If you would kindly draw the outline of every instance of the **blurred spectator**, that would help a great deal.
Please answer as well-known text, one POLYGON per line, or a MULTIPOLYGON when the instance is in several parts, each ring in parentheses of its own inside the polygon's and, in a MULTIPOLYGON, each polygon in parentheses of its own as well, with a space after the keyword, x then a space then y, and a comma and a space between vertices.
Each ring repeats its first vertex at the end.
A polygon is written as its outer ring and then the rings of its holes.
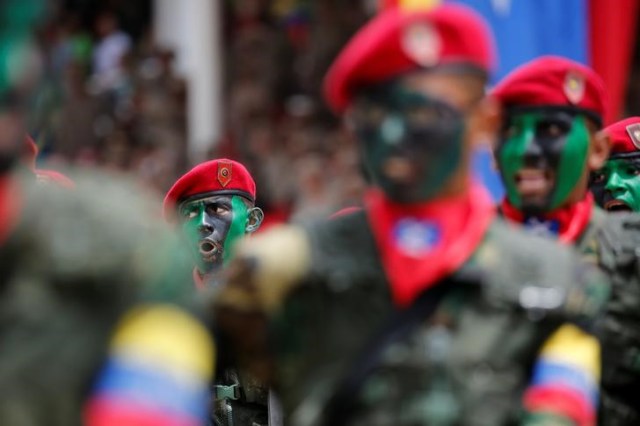
POLYGON ((96 18, 95 30, 98 40, 93 55, 93 75, 94 83, 99 91, 114 89, 120 84, 123 71, 123 60, 130 51, 132 46, 131 38, 119 28, 118 17, 111 11, 104 11, 96 18))
MULTIPOLYGON (((265 211, 266 217, 262 229, 285 220, 304 220, 326 216, 341 208, 358 204, 364 187, 353 143, 336 119, 324 109, 320 94, 321 78, 335 53, 365 19, 366 11, 359 0, 240 0, 225 3, 225 111, 226 135, 210 156, 230 156, 246 164, 258 183, 258 203, 265 211)), ((43 41, 48 53, 51 84, 45 97, 47 121, 45 126, 40 119, 36 131, 44 160, 50 168, 65 163, 106 168, 112 172, 134 174, 144 189, 164 193, 175 179, 190 166, 186 159, 186 83, 173 72, 174 52, 150 43, 151 30, 147 28, 125 33, 119 23, 141 22, 128 5, 125 12, 104 11, 89 19, 73 10, 63 8, 52 21, 43 41), (97 36, 94 44, 88 36, 92 31, 97 36)))

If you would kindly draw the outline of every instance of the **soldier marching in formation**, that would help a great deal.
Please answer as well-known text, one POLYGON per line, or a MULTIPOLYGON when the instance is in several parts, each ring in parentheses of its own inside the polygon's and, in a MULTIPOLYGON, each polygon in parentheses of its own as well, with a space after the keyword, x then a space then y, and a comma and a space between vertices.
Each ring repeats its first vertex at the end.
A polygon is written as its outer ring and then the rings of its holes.
POLYGON ((561 57, 541 57, 518 68, 486 93, 496 59, 492 37, 483 19, 469 8, 453 4, 406 10, 392 7, 378 14, 348 42, 326 73, 324 98, 356 140, 369 181, 362 208, 350 209, 323 221, 277 227, 246 239, 259 228, 265 215, 256 204, 256 185, 249 171, 237 161, 217 158, 198 165, 177 180, 164 198, 162 222, 154 201, 132 191, 130 182, 80 174, 69 177, 34 167, 37 151, 24 126, 36 66, 25 61, 17 73, 15 58, 37 56, 30 40, 39 0, 23 0, 30 13, 10 14, 19 1, 0 2, 0 23, 4 23, 0 36, 0 358, 0 424, 15 426, 58 425, 276 426, 367 425, 483 426, 506 425, 640 425, 640 177, 640 118, 630 118, 605 127, 606 93, 602 80, 590 68, 561 57), (473 150, 488 138, 496 141, 494 153, 507 195, 497 208, 470 172, 473 150))
MULTIPOLYGON (((194 262, 193 277, 194 286, 201 292, 205 293, 207 284, 212 282, 216 273, 229 261, 235 244, 242 237, 257 231, 264 217, 262 210, 255 206, 256 184, 247 169, 240 163, 226 159, 216 159, 198 165, 178 179, 166 195, 164 201, 164 216, 170 223, 178 223, 194 262)), ((268 421, 269 389, 249 375, 238 370, 229 356, 221 357, 215 383, 212 390, 212 421, 215 426, 249 425, 266 426, 268 421)))

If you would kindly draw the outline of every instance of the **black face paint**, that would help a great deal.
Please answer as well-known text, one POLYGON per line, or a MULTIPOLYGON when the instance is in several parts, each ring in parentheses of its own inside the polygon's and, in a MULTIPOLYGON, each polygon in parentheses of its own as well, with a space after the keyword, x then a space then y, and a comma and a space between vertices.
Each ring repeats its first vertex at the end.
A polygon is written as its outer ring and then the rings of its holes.
POLYGON ((179 211, 183 230, 187 238, 193 256, 201 273, 206 274, 218 269, 222 266, 232 245, 240 236, 244 235, 248 215, 246 206, 239 196, 225 195, 219 195, 187 201, 180 205, 179 211))
POLYGON ((421 93, 405 89, 399 82, 389 84, 384 84, 364 91, 354 105, 353 123, 359 142, 363 160, 374 184, 381 188, 392 200, 403 203, 420 202, 432 198, 443 186, 460 164, 463 148, 463 137, 465 125, 463 113, 443 101, 431 98, 421 93))
POLYGON ((583 175, 589 143, 589 133, 584 116, 563 110, 542 107, 508 112, 501 133, 496 155, 510 204, 528 214, 536 215, 551 211, 562 205, 572 192, 583 175))

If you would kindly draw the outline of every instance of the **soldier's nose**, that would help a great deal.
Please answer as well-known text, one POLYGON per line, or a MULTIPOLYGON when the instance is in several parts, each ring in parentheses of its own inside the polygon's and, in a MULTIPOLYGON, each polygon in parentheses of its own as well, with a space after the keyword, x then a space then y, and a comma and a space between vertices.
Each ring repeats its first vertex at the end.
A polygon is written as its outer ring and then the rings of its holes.
POLYGON ((540 145, 536 141, 531 138, 528 142, 526 146, 524 154, 525 160, 530 162, 532 161, 536 161, 540 160, 543 156, 543 151, 540 145))
POLYGON ((214 228, 211 224, 204 222, 199 225, 198 229, 201 236, 207 236, 213 233, 214 229, 214 228))
POLYGON ((605 190, 611 193, 614 197, 619 194, 625 190, 624 188, 623 181, 617 173, 613 172, 608 178, 605 186, 605 190))

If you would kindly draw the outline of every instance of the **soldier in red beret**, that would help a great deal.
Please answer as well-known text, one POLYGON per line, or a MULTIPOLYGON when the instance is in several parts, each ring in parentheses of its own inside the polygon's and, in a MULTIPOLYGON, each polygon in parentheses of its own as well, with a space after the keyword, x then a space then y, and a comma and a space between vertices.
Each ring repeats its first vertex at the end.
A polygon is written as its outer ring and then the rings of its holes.
POLYGON ((603 168, 592 174, 591 188, 595 195, 597 203, 608 211, 640 211, 640 117, 632 117, 620 121, 605 128, 604 133, 611 139, 611 151, 610 156, 603 168))
MULTIPOLYGON (((216 159, 199 164, 177 180, 165 197, 163 206, 165 219, 180 226, 195 262, 193 277, 196 288, 202 290, 214 280, 214 276, 231 258, 233 247, 243 237, 256 231, 262 222, 264 216, 262 210, 255 206, 256 184, 248 171, 241 163, 227 159, 216 159)), ((212 388, 212 406, 210 410, 211 424, 217 426, 267 425, 269 389, 248 375, 239 374, 232 361, 223 350, 218 365, 215 383, 212 388)))
POLYGON ((527 63, 509 75, 494 88, 493 95, 503 106, 503 122, 496 157, 507 194, 501 207, 504 215, 511 220, 523 223, 539 232, 557 234, 561 241, 571 243, 578 242, 588 228, 594 213, 594 201, 587 188, 589 173, 602 167, 608 156, 609 148, 606 138, 599 131, 602 127, 606 98, 602 80, 594 71, 578 63, 559 57, 544 57, 527 63))
POLYGON ((254 232, 258 229, 264 217, 262 210, 255 206, 256 188, 255 182, 246 168, 236 161, 225 159, 216 159, 198 165, 178 179, 166 195, 163 204, 164 216, 168 221, 179 223, 187 237, 196 265, 194 272, 194 282, 199 289, 204 288, 206 276, 217 270, 229 259, 234 245, 243 236, 254 232))
MULTIPOLYGON (((589 68, 567 59, 558 57, 542 57, 526 64, 515 70, 495 87, 493 95, 502 105, 502 128, 495 154, 506 190, 506 197, 501 206, 502 213, 508 220, 522 224, 531 231, 557 238, 563 243, 575 246, 585 259, 598 264, 608 275, 613 292, 602 329, 602 387, 600 416, 604 425, 640 424, 640 413, 636 404, 630 404, 629 396, 640 393, 640 368, 633 360, 640 347, 629 340, 630 335, 640 341, 637 326, 640 322, 640 278, 636 269, 628 267, 629 259, 637 258, 636 249, 640 236, 638 232, 640 220, 630 215, 616 217, 608 216, 594 204, 594 197, 588 190, 590 172, 603 168, 609 154, 608 136, 600 131, 605 113, 605 93, 602 80, 589 68)), ((611 202, 609 208, 620 204, 611 202)), ((628 137, 626 143, 634 145, 628 137)))
POLYGON ((325 81, 325 98, 354 133, 373 184, 365 198, 364 208, 320 223, 274 229, 240 244, 214 302, 218 323, 242 352, 249 367, 277 385, 289 423, 301 425, 472 425, 503 425, 524 422, 591 425, 595 416, 593 392, 598 380, 592 356, 599 343, 579 328, 562 324, 577 314, 588 321, 603 305, 606 289, 597 271, 577 262, 573 252, 557 244, 508 227, 496 217, 494 206, 483 188, 471 180, 470 159, 473 146, 495 130, 495 109, 483 93, 494 58, 491 37, 483 19, 464 6, 448 4, 432 9, 389 9, 379 14, 353 37, 331 66, 325 81), (544 348, 545 360, 532 376, 531 367, 547 337, 554 336, 544 348), (572 348, 587 352, 577 363, 570 364, 572 348), (265 334, 257 334, 260 319, 265 334), (522 398, 528 415, 522 415, 522 398))

